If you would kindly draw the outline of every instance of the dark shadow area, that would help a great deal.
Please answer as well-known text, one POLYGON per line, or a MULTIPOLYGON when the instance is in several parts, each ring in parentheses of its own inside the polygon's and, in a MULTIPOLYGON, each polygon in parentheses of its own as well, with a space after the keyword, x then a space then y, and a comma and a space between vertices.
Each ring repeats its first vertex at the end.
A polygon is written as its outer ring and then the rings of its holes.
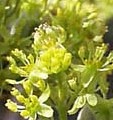
POLYGON ((10 98, 9 92, 8 94, 6 91, 5 91, 0 98, 0 120, 25 120, 20 116, 18 115, 20 114, 12 112, 5 107, 6 100, 9 98, 10 98))
MULTIPOLYGON (((108 32, 105 33, 104 38, 104 42, 108 44, 109 45, 109 49, 108 52, 113 50, 113 18, 109 19, 106 25, 108 26, 108 32)), ((110 75, 108 75, 108 79, 107 79, 109 83, 109 88, 107 96, 108 98, 112 98, 113 96, 113 73, 110 75)))

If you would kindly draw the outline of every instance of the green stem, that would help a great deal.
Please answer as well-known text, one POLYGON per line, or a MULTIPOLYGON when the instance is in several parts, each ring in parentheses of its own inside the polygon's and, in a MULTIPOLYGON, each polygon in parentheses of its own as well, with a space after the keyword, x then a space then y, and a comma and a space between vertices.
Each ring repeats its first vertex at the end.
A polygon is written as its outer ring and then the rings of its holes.
MULTIPOLYGON (((58 94, 58 99, 59 97, 58 102, 58 109, 57 107, 58 112, 57 110, 59 116, 59 120, 67 120, 67 110, 66 99, 66 95, 65 97, 66 93, 64 92, 66 92, 64 88, 63 83, 64 81, 61 80, 63 79, 59 79, 59 82, 58 87, 59 85, 58 94)), ((62 74, 61 75, 62 77, 62 74)))
POLYGON ((63 106, 66 104, 62 103, 59 103, 58 108, 58 110, 59 120, 67 120, 67 113, 66 106, 63 106))
POLYGON ((56 110, 58 114, 58 120, 67 120, 67 107, 68 109, 67 102, 67 93, 68 91, 67 90, 65 78, 62 78, 66 75, 63 73, 61 73, 57 74, 56 80, 58 81, 54 90, 54 87, 52 90, 56 92, 54 94, 56 95, 53 95, 51 99, 53 99, 51 100, 55 102, 53 102, 54 104, 53 105, 56 110))

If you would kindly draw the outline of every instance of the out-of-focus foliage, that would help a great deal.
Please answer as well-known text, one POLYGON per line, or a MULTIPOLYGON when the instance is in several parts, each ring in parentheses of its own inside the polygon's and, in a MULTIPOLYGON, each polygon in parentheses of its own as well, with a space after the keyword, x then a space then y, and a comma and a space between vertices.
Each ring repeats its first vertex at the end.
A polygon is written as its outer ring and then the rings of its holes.
POLYGON ((0 85, 1 87, 5 87, 4 82, 5 79, 8 78, 18 78, 18 76, 11 73, 8 69, 8 63, 5 57, 9 55, 11 50, 15 48, 18 48, 23 50, 27 53, 31 52, 29 47, 32 42, 32 33, 35 26, 39 26, 38 25, 40 22, 40 17, 43 12, 42 12, 45 8, 44 9, 45 4, 41 4, 40 5, 41 1, 39 3, 35 1, 25 0, 27 1, 21 0, 0 0, 0 82, 1 80, 0 85))
MULTIPOLYGON (((22 90, 13 87, 11 94, 16 98, 19 103, 18 104, 8 99, 6 105, 8 108, 14 112, 19 112, 21 116, 30 120, 36 120, 38 114, 39 118, 47 117, 47 119, 53 119, 53 113, 54 109, 57 110, 59 116, 59 120, 67 120, 67 112, 69 115, 76 113, 80 109, 87 105, 93 112, 96 118, 100 120, 102 116, 102 120, 106 119, 108 109, 109 105, 104 109, 104 103, 108 103, 106 97, 108 90, 108 84, 106 80, 107 75, 111 73, 113 69, 113 52, 108 53, 106 54, 108 46, 103 43, 103 36, 107 30, 105 24, 105 20, 113 14, 111 13, 107 14, 111 6, 112 2, 110 3, 105 1, 93 0, 48 0, 12 0, 0 0, 0 50, 0 58, 1 72, 0 70, 1 78, 0 76, 2 87, 6 85, 6 83, 12 84, 12 86, 16 84, 22 86, 22 90), (34 34, 34 39, 32 36, 33 30, 35 26, 37 26, 36 30, 34 34), (107 6, 109 9, 105 8, 105 13, 103 13, 104 6, 107 6), (6 56, 10 56, 7 59, 9 63, 6 62, 6 56), (9 72, 8 67, 13 72, 11 73, 9 72), (101 98, 98 94, 99 91, 101 94, 101 98), (105 112, 101 112, 102 108, 105 112), (4 84, 5 78, 6 80, 4 84), (102 114, 106 113, 105 115, 102 114)), ((110 114, 112 119, 112 114, 110 114)))
POLYGON ((78 49, 81 44, 86 44, 91 40, 97 41, 101 41, 102 35, 106 30, 103 20, 103 19, 100 18, 100 14, 98 8, 93 4, 88 3, 90 2, 85 1, 85 2, 77 0, 71 0, 73 1, 67 0, 68 1, 63 0, 59 1, 60 0, 54 0, 54 2, 49 2, 52 0, 48 0, 47 8, 47 14, 51 20, 51 24, 57 25, 61 25, 66 31, 67 39, 66 44, 67 49, 73 53, 73 54, 77 54, 78 49), (70 44, 71 41, 74 44, 70 44), (76 47, 73 46, 77 45, 76 46, 76 47), (83 3, 85 4, 82 4, 83 3), (87 8, 89 9, 86 9, 87 8))
POLYGON ((101 11, 101 15, 103 18, 104 19, 108 20, 108 19, 113 17, 113 13, 112 8, 113 4, 113 0, 94 0, 96 5, 97 5, 100 11, 101 11))

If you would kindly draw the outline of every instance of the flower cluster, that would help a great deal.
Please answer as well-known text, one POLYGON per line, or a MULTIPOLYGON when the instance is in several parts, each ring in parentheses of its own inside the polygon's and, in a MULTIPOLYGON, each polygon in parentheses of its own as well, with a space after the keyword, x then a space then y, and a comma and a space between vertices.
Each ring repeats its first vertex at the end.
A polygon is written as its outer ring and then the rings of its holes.
POLYGON ((7 101, 6 106, 11 110, 14 112, 20 112, 20 115, 24 117, 25 118, 29 118, 29 120, 35 120, 37 117, 37 113, 39 116, 48 117, 52 117, 53 115, 53 109, 48 105, 45 102, 49 99, 50 95, 50 89, 49 85, 46 81, 51 74, 56 74, 66 70, 70 65, 71 63, 71 54, 66 51, 65 47, 61 44, 63 43, 65 39, 65 35, 64 30, 60 27, 50 26, 45 24, 40 26, 39 27, 34 35, 34 43, 32 49, 33 47, 34 52, 35 53, 27 55, 23 53, 23 51, 16 49, 12 52, 13 55, 7 58, 9 61, 11 65, 10 65, 9 69, 13 72, 20 75, 22 78, 22 80, 17 82, 18 81, 8 79, 7 82, 11 84, 19 84, 22 86, 23 90, 21 93, 19 89, 13 88, 12 92, 11 93, 17 100, 20 104, 18 104, 9 99, 7 101))

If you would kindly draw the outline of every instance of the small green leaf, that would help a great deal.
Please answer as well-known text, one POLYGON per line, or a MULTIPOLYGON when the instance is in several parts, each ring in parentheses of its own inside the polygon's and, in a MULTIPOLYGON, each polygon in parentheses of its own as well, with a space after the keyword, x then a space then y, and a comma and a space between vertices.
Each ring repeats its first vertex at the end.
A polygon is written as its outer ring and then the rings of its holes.
POLYGON ((68 80, 69 85, 72 90, 78 89, 77 88, 77 82, 76 78, 75 78, 68 80))
POLYGON ((47 79, 48 78, 48 74, 46 73, 35 70, 34 70, 30 73, 29 78, 29 80, 33 81, 37 81, 39 79, 47 79))
POLYGON ((72 66, 74 70, 74 71, 81 72, 83 72, 86 67, 85 65, 74 65, 72 66))
POLYGON ((50 94, 50 89, 48 84, 47 87, 40 97, 39 98, 40 103, 43 103, 44 102, 49 98, 50 94))
POLYGON ((83 72, 81 74, 81 80, 84 88, 87 88, 91 83, 94 79, 96 73, 96 69, 97 69, 95 65, 87 65, 83 72))
POLYGON ((7 79, 4 81, 8 83, 9 84, 13 84, 11 85, 16 84, 16 81, 15 80, 7 79))
POLYGON ((53 116, 53 110, 50 106, 43 104, 41 104, 41 108, 38 112, 39 115, 49 118, 53 116))
POLYGON ((84 106, 86 102, 86 98, 84 96, 80 96, 76 99, 75 104, 76 102, 76 107, 79 108, 83 107, 84 106))
POLYGON ((85 28, 89 27, 90 23, 88 22, 84 22, 82 27, 85 28))
POLYGON ((74 109, 68 110, 69 115, 72 115, 76 113, 79 109, 75 107, 72 108, 74 109))
POLYGON ((97 15, 97 14, 98 13, 95 12, 91 13, 88 17, 88 19, 93 19, 98 16, 97 15))
POLYGON ((93 41, 98 42, 102 42, 102 37, 104 36, 101 35, 99 36, 95 36, 93 40, 93 41))
POLYGON ((75 114, 79 108, 81 108, 85 105, 86 101, 86 97, 84 96, 79 96, 75 101, 73 106, 72 109, 67 112, 70 114, 75 114))
POLYGON ((94 106, 97 104, 97 99, 96 95, 92 94, 86 94, 87 101, 89 105, 94 106))

